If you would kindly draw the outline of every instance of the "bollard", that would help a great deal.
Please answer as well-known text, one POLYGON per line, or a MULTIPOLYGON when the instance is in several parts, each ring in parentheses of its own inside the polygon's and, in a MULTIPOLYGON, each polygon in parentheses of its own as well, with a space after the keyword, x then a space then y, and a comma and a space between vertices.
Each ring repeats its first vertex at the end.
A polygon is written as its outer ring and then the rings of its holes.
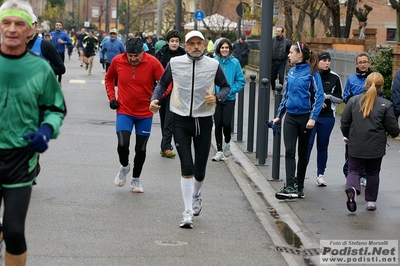
POLYGON ((249 106, 248 113, 248 126, 247 147, 247 152, 253 152, 254 132, 255 109, 255 100, 256 92, 255 94, 256 87, 256 82, 255 84, 256 75, 251 73, 250 78, 251 80, 249 86, 249 101, 248 108, 249 106))
MULTIPOLYGON (((238 94, 238 105, 237 124, 237 140, 238 142, 242 142, 243 140, 243 120, 244 112, 244 89, 245 91, 244 87, 238 94)), ((233 126, 232 129, 233 131, 233 126)))
POLYGON ((266 78, 262 78, 261 82, 262 86, 259 90, 260 91, 259 96, 258 114, 257 135, 257 142, 256 157, 258 156, 259 161, 258 164, 259 166, 265 165, 267 154, 267 131, 264 123, 267 118, 265 114, 267 113, 267 109, 269 110, 269 100, 266 96, 267 92, 269 97, 269 92, 268 88, 269 80, 266 78))
MULTIPOLYGON (((283 135, 281 124, 282 126, 282 121, 280 121, 280 123, 281 135, 278 134, 274 134, 273 141, 273 148, 272 169, 272 181, 282 181, 279 177, 280 171, 280 157, 281 137, 282 133, 283 135)), ((282 93, 283 87, 281 84, 277 84, 275 90, 276 91, 275 98, 275 109, 274 118, 276 118, 279 106, 281 102, 282 98, 282 93)))

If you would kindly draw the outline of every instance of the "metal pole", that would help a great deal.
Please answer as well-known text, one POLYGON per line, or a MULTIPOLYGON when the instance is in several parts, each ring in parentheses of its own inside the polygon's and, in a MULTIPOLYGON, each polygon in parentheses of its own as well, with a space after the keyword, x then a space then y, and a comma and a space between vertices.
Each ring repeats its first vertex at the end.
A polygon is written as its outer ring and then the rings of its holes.
MULTIPOLYGON (((273 0, 262 0, 261 42, 261 43, 266 44, 261 47, 260 54, 260 62, 259 73, 260 77, 266 77, 266 81, 270 80, 271 74, 271 66, 272 50, 268 48, 272 46, 272 38, 273 16, 273 0)), ((262 84, 264 78, 261 78, 260 81, 259 92, 260 90, 258 105, 259 111, 257 131, 258 131, 257 144, 257 152, 259 160, 259 165, 264 165, 268 151, 268 132, 264 124, 265 120, 267 120, 269 116, 270 90, 269 85, 264 90, 262 84)))
POLYGON ((130 8, 130 0, 127 0, 127 4, 126 17, 125 29, 126 37, 126 41, 128 40, 129 28, 130 14, 129 16, 130 8))
POLYGON ((119 18, 118 14, 119 6, 119 0, 117 0, 116 7, 117 7, 116 10, 116 21, 115 26, 118 30, 119 28, 119 18))
POLYGON ((250 78, 251 80, 249 86, 249 101, 248 108, 249 106, 248 113, 248 126, 247 147, 247 152, 253 152, 254 132, 255 109, 255 97, 256 95, 255 90, 256 82, 255 84, 256 75, 251 73, 250 78))
POLYGON ((108 34, 110 29, 109 26, 109 0, 106 0, 106 10, 105 17, 106 15, 105 20, 105 30, 108 34))
MULTIPOLYGON (((237 125, 237 141, 239 142, 243 141, 243 121, 244 113, 243 115, 244 109, 244 92, 245 88, 243 88, 238 94, 238 106, 237 125)), ((232 129, 233 131, 233 126, 232 129)))
MULTIPOLYGON (((279 177, 280 171, 280 155, 281 139, 281 135, 278 134, 274 134, 273 143, 273 148, 272 169, 272 180, 275 181, 281 181, 279 177)), ((276 117, 280 103, 282 99, 282 95, 283 87, 281 84, 277 84, 275 88, 276 93, 275 96, 275 112, 274 117, 276 117)), ((282 122, 280 122, 280 124, 279 128, 281 129, 282 122)))
POLYGON ((162 12, 163 4, 163 0, 158 0, 157 15, 157 39, 161 34, 162 18, 162 12))
POLYGON ((267 78, 262 78, 259 87, 259 91, 258 112, 257 135, 257 141, 256 156, 259 160, 258 165, 265 165, 267 154, 267 148, 266 150, 268 133, 264 124, 267 119, 264 115, 265 109, 269 109, 269 100, 268 102, 265 100, 269 81, 267 78))
POLYGON ((182 0, 176 0, 176 23, 175 21, 176 26, 175 29, 180 32, 181 32, 181 22, 182 18, 181 20, 182 10, 182 0))

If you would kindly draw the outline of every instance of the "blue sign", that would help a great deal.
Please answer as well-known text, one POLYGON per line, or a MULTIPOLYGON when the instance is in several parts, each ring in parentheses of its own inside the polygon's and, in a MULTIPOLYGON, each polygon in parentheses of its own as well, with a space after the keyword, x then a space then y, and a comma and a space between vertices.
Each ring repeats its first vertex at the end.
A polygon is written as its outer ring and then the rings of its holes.
POLYGON ((194 14, 194 19, 197 21, 202 21, 205 17, 205 13, 201 10, 197 10, 194 14))

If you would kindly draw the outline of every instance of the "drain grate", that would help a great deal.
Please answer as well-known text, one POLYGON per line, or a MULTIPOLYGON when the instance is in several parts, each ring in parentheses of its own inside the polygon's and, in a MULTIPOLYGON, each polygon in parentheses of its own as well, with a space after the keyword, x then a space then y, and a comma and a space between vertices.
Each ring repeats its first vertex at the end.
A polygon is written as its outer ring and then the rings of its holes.
POLYGON ((279 246, 275 246, 275 248, 277 251, 291 254, 304 257, 316 256, 320 254, 321 253, 321 249, 317 248, 303 248, 289 247, 279 246))

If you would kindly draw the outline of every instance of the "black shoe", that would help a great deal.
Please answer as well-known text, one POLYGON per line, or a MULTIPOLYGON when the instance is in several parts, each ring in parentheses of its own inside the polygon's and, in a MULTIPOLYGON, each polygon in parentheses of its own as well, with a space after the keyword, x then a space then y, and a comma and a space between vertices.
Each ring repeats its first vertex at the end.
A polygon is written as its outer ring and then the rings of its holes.
MULTIPOLYGON (((278 199, 288 199, 297 198, 299 197, 298 194, 297 190, 295 188, 288 186, 287 186, 280 191, 275 194, 275 197, 278 199)), ((304 196, 304 193, 303 194, 304 196)))
POLYGON ((347 203, 346 201, 347 209, 351 212, 355 212, 357 210, 356 197, 357 193, 355 188, 353 187, 346 189, 347 203))
POLYGON ((304 199, 305 197, 303 189, 297 189, 297 191, 298 197, 304 199))

